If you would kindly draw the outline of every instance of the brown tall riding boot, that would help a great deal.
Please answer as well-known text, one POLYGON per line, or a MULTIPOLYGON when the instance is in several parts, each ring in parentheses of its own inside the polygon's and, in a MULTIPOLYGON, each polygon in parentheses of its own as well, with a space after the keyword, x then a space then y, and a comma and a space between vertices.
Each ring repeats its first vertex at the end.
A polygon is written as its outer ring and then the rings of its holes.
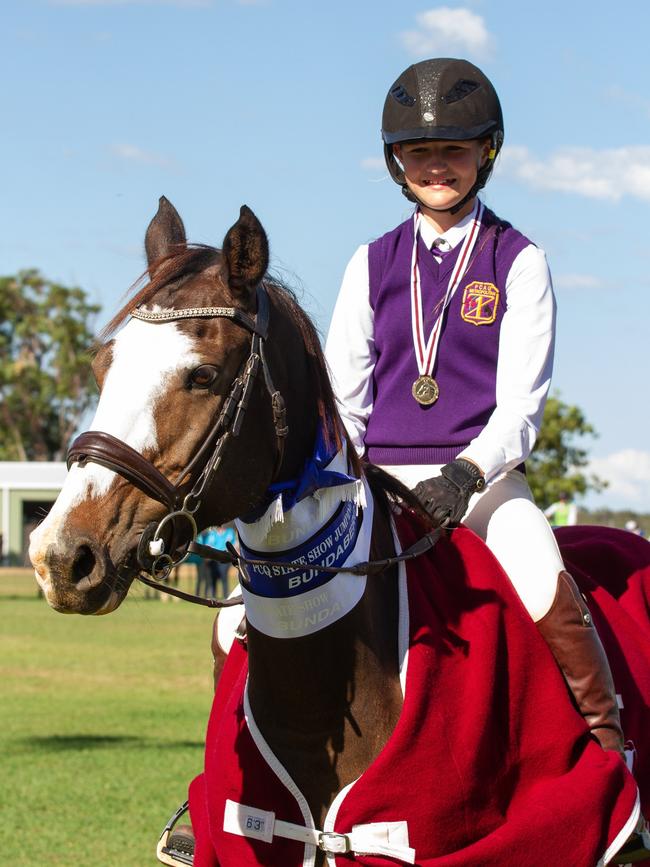
POLYGON ((564 676, 577 705, 590 730, 604 749, 617 751, 624 757, 624 739, 620 721, 617 699, 609 663, 586 604, 574 580, 568 572, 559 572, 556 595, 550 610, 536 625, 550 648, 564 676))

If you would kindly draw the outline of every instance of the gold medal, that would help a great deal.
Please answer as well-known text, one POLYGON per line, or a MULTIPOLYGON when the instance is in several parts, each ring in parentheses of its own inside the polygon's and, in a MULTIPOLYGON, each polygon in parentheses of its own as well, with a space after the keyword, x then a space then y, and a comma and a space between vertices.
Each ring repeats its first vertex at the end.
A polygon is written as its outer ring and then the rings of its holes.
POLYGON ((412 386, 412 394, 416 401, 423 406, 427 406, 436 402, 439 396, 439 388, 437 383, 433 377, 426 375, 421 375, 414 382, 412 386))
MULTIPOLYGON (((411 262, 411 289, 410 294, 412 334, 417 368, 421 374, 412 384, 412 395, 421 406, 430 406, 439 399, 439 386, 430 374, 435 368, 443 327, 445 312, 467 269, 482 224, 483 206, 479 201, 476 213, 467 231, 454 267, 436 320, 427 340, 424 329, 423 311, 426 306, 423 302, 418 257, 418 244, 421 216, 419 209, 414 213, 413 238, 413 246, 411 262)), ((499 297, 490 295, 492 306, 496 305, 499 297)), ((485 310, 481 309, 482 319, 477 324, 483 324, 483 314, 487 314, 487 305, 485 310)), ((488 305, 481 294, 478 302, 488 305)), ((490 284, 475 284, 483 287, 490 284)))

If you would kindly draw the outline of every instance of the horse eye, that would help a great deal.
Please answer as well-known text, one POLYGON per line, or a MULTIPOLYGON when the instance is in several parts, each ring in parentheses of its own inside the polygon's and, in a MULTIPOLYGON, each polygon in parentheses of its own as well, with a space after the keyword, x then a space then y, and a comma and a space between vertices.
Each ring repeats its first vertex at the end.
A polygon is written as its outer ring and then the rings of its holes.
POLYGON ((218 374, 217 368, 211 365, 201 365, 190 374, 190 384, 195 387, 200 388, 207 388, 211 386, 217 378, 218 374))

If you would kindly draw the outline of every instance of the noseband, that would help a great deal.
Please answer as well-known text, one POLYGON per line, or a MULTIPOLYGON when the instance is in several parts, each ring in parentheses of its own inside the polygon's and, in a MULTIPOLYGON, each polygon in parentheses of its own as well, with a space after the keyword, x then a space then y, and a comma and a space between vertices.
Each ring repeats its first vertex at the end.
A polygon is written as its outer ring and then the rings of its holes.
POLYGON ((137 308, 130 312, 133 318, 153 323, 169 322, 195 318, 226 318, 247 329, 252 334, 249 354, 232 384, 215 422, 195 454, 173 483, 149 461, 125 442, 105 432, 91 431, 83 433, 72 443, 67 456, 68 469, 76 463, 83 467, 87 462, 94 462, 112 470, 148 496, 167 507, 168 512, 159 523, 153 522, 142 534, 138 548, 138 562, 143 569, 156 578, 162 578, 187 555, 189 545, 197 536, 195 515, 220 465, 228 442, 239 435, 258 372, 261 367, 267 392, 271 401, 276 439, 275 479, 280 471, 288 432, 285 403, 281 393, 274 387, 263 347, 268 334, 270 306, 266 289, 261 283, 257 288, 257 314, 253 317, 236 308, 220 307, 185 308, 177 310, 172 308, 154 311, 137 308), (167 552, 162 534, 164 526, 186 522, 191 532, 191 538, 181 551, 174 543, 173 532, 167 552))

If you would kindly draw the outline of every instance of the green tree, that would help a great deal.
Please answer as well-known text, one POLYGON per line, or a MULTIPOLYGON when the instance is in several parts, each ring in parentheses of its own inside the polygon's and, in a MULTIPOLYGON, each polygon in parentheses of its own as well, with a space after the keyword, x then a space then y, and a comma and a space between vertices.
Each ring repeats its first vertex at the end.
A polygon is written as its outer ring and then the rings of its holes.
POLYGON ((526 462, 527 476, 532 492, 539 507, 544 508, 556 501, 562 492, 570 499, 591 490, 600 491, 607 486, 606 482, 593 475, 587 475, 582 471, 588 463, 587 450, 582 444, 583 437, 596 437, 597 433, 579 407, 567 404, 556 395, 549 398, 546 405, 542 425, 534 450, 526 462))
POLYGON ((82 416, 97 399, 90 366, 91 358, 89 348, 93 340, 91 323, 100 306, 89 303, 85 290, 77 287, 70 288, 51 281, 32 268, 11 276, 0 277, 0 460, 61 460, 82 416))

